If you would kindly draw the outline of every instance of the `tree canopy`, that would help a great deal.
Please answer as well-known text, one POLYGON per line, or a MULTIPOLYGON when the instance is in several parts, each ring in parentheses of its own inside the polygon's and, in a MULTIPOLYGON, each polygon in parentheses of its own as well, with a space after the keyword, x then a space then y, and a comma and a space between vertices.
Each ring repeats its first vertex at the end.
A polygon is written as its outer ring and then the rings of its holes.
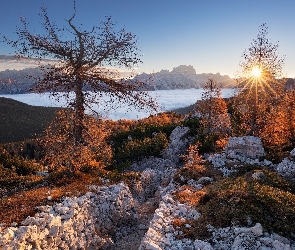
POLYGON ((241 114, 243 122, 241 125, 241 131, 247 131, 246 133, 250 135, 258 135, 265 121, 264 117, 269 110, 270 105, 274 105, 279 100, 278 96, 282 94, 283 82, 277 78, 282 75, 282 70, 284 62, 284 57, 280 57, 278 53, 278 43, 273 43, 268 37, 268 28, 264 22, 259 28, 258 35, 252 42, 249 48, 242 54, 243 60, 240 64, 242 70, 242 74, 238 79, 239 92, 235 99, 235 103, 236 111, 241 114))
POLYGON ((75 3, 74 6, 74 13, 67 21, 67 26, 60 28, 53 23, 48 16, 46 8, 41 8, 40 16, 43 20, 42 25, 44 33, 37 34, 29 30, 29 25, 26 19, 21 18, 22 27, 17 27, 16 32, 18 36, 18 40, 10 40, 4 36, 6 42, 14 47, 18 57, 25 57, 38 58, 44 72, 43 76, 36 79, 36 84, 34 90, 40 93, 45 92, 50 92, 57 97, 65 95, 69 108, 73 111, 73 115, 70 115, 71 119, 63 119, 71 124, 72 131, 68 135, 72 138, 71 142, 75 145, 81 144, 86 145, 89 139, 83 135, 90 134, 86 121, 85 112, 86 109, 92 109, 94 104, 100 105, 104 104, 111 105, 115 98, 121 103, 133 104, 137 107, 155 111, 157 107, 154 101, 146 92, 142 91, 144 83, 134 81, 131 77, 122 77, 119 70, 130 70, 141 62, 139 50, 136 36, 124 29, 117 31, 111 17, 107 17, 105 21, 101 22, 99 27, 95 26, 89 31, 82 31, 82 27, 77 27, 74 23, 76 12, 75 3), (52 63, 42 66, 41 63, 43 58, 52 59, 52 63), (102 95, 107 95, 111 100, 107 103, 101 103, 101 99, 102 95))

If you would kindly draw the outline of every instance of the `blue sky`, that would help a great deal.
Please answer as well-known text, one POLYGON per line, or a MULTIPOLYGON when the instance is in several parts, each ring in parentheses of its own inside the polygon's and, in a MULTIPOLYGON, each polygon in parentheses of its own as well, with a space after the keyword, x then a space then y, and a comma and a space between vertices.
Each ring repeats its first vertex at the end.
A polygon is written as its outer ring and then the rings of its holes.
MULTIPOLYGON (((124 27, 138 37, 138 44, 141 49, 143 64, 140 65, 140 70, 149 73, 165 69, 171 70, 178 65, 191 65, 195 68, 197 73, 219 73, 233 77, 239 69, 239 63, 242 59, 241 55, 258 33, 258 27, 265 22, 269 28, 269 38, 274 42, 279 41, 279 55, 286 55, 284 70, 285 76, 295 78, 295 0, 103 0, 76 0, 77 14, 74 23, 88 29, 94 25, 98 25, 108 15, 117 23, 117 29, 124 27)), ((29 21, 31 29, 39 32, 40 28, 38 12, 43 5, 47 7, 50 18, 62 27, 67 24, 65 20, 70 18, 73 12, 73 1, 69 0, 0 0, 0 33, 14 39, 15 26, 19 25, 19 17, 23 16, 29 21)), ((14 51, 7 45, 0 42, 0 55, 6 55, 14 51)), ((10 64, 1 62, 0 70, 7 68, 10 64)))

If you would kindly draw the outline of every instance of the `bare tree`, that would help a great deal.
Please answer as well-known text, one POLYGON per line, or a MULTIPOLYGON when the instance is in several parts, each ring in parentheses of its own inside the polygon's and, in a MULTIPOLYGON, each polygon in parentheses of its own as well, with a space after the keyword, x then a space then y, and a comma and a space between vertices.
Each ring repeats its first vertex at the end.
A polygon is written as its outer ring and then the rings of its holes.
POLYGON ((279 100, 279 95, 281 95, 283 86, 282 82, 276 79, 282 75, 282 69, 284 61, 284 57, 278 57, 278 43, 272 43, 268 36, 268 27, 263 23, 259 28, 257 38, 253 40, 249 48, 243 52, 243 57, 244 61, 240 65, 242 69, 242 75, 239 79, 238 86, 241 90, 235 98, 236 102, 235 105, 237 109, 242 115, 244 119, 244 125, 247 129, 249 135, 258 135, 259 130, 262 125, 263 121, 264 112, 267 112, 270 104, 279 100))
POLYGON ((40 66, 44 69, 44 77, 38 78, 34 90, 40 93, 45 92, 51 92, 54 96, 66 95, 69 107, 73 110, 74 114, 68 122, 72 123, 72 132, 68 134, 72 139, 72 146, 76 146, 80 144, 87 144, 85 133, 87 134, 88 129, 85 122, 85 110, 92 107, 93 104, 99 104, 99 98, 103 95, 107 95, 111 98, 109 104, 116 98, 122 103, 133 104, 137 107, 152 110, 156 110, 155 102, 149 96, 146 92, 141 91, 143 83, 135 82, 130 78, 121 77, 118 69, 126 69, 130 70, 141 62, 136 36, 122 29, 118 31, 115 30, 115 25, 109 16, 99 27, 94 26, 90 31, 81 31, 82 27, 77 27, 74 23, 76 9, 74 3, 74 13, 71 18, 67 20, 67 28, 58 28, 49 18, 46 8, 41 8, 42 27, 44 28, 44 34, 39 34, 29 31, 28 23, 25 19, 21 18, 22 28, 17 28, 16 32, 18 39, 13 41, 4 36, 5 41, 14 47, 18 57, 24 57, 39 58, 41 63, 43 58, 54 59, 53 64, 40 66), (85 90, 91 90, 91 92, 83 91, 85 90), (117 66, 117 70, 113 69, 117 66))

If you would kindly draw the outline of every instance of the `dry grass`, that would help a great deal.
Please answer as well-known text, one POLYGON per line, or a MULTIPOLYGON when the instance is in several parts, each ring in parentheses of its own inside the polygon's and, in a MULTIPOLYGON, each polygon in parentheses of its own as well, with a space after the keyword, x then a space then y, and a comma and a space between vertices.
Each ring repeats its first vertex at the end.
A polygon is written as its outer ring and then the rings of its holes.
POLYGON ((182 188, 174 193, 174 197, 179 201, 182 203, 186 203, 192 206, 198 206, 200 202, 201 199, 205 196, 206 192, 205 188, 201 190, 194 190, 192 187, 188 186, 183 186, 182 188))
POLYGON ((196 164, 193 164, 189 166, 186 166, 180 169, 176 174, 174 178, 174 180, 182 184, 185 184, 188 180, 192 179, 197 180, 202 177, 209 177, 215 179, 213 180, 218 180, 222 178, 222 173, 211 165, 204 163, 200 164, 200 163, 196 164), (182 181, 182 178, 186 179, 184 180, 186 181, 182 181))
POLYGON ((10 226, 14 222, 19 223, 24 220, 28 216, 33 216, 36 212, 36 207, 44 205, 52 205, 57 202, 61 201, 62 198, 66 196, 80 196, 89 191, 88 188, 89 185, 103 185, 100 176, 106 176, 110 178, 110 183, 114 183, 123 179, 129 181, 133 178, 137 178, 136 174, 125 175, 112 173, 107 171, 99 171, 87 173, 78 172, 78 174, 72 175, 64 171, 59 172, 55 173, 44 179, 46 186, 35 186, 28 190, 20 190, 9 196, 0 199, 0 224, 5 223, 5 226, 10 226), (52 196, 49 201, 48 196, 52 196))
POLYGON ((0 222, 8 226, 13 222, 19 223, 24 220, 28 216, 33 216, 36 211, 36 207, 44 205, 51 205, 56 202, 60 201, 62 197, 67 196, 76 196, 84 194, 88 191, 87 186, 91 184, 99 184, 99 178, 90 175, 84 174, 80 174, 80 175, 70 178, 62 184, 62 179, 56 182, 56 186, 50 183, 50 185, 41 187, 35 187, 29 190, 20 191, 11 196, 0 199, 0 222), (48 196, 51 196, 51 200, 48 199, 48 196))

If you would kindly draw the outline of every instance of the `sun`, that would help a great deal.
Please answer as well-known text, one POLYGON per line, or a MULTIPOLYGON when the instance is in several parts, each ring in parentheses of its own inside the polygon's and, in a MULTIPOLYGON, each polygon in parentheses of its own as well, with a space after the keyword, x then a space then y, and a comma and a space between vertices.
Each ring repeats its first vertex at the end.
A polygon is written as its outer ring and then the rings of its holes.
POLYGON ((261 70, 259 68, 255 67, 256 68, 253 68, 251 72, 252 76, 256 77, 260 77, 261 75, 261 70))

